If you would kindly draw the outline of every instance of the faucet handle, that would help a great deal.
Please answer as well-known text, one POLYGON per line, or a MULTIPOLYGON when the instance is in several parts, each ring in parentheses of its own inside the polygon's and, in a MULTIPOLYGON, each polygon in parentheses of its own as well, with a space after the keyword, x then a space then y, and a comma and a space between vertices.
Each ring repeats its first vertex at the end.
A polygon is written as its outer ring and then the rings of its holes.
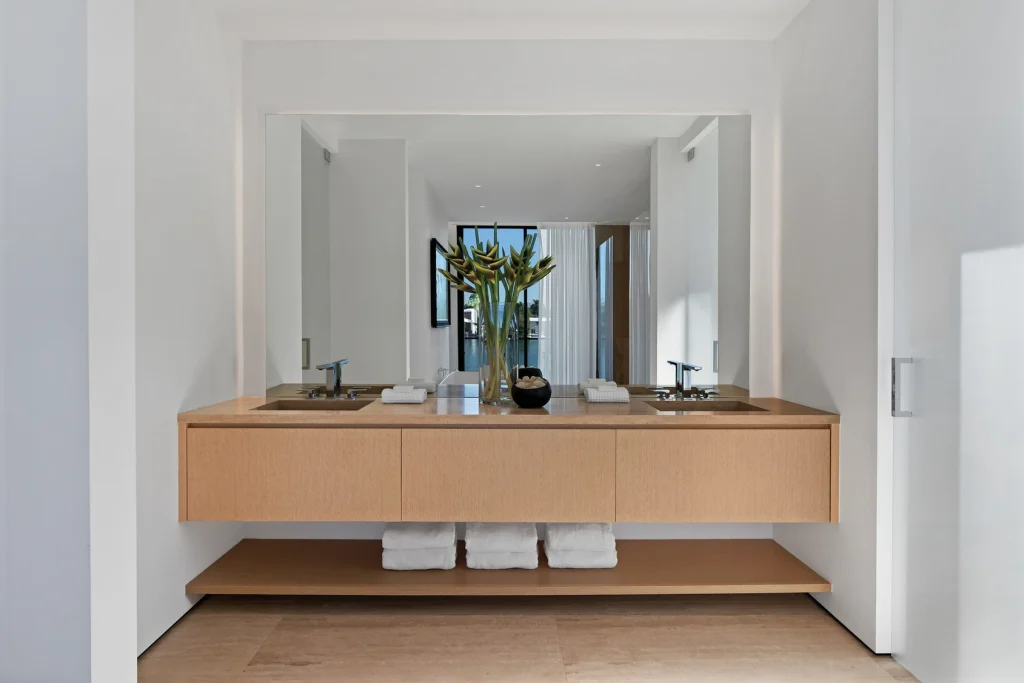
POLYGON ((700 371, 702 367, 679 361, 674 361, 670 360, 668 363, 675 366, 675 380, 677 392, 689 391, 691 387, 690 377, 689 373, 692 371, 700 371))
POLYGON ((340 369, 340 367, 349 363, 349 359, 344 359, 335 361, 315 366, 317 370, 326 370, 332 368, 336 370, 340 369))

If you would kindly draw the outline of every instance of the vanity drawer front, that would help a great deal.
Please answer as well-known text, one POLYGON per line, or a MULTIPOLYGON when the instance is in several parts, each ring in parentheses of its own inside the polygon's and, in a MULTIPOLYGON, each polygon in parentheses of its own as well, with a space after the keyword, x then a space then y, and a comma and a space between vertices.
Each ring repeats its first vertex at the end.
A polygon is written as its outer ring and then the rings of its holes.
POLYGON ((401 438, 399 429, 207 428, 187 429, 187 519, 201 521, 226 520, 251 521, 386 521, 399 519, 401 512, 401 438))
POLYGON ((412 429, 403 431, 402 519, 417 521, 569 522, 613 521, 615 516, 615 434, 613 430, 471 429, 412 429))
POLYGON ((617 434, 617 453, 616 520, 622 522, 829 522, 831 509, 831 468, 830 431, 825 429, 690 429, 686 430, 620 430, 617 434))

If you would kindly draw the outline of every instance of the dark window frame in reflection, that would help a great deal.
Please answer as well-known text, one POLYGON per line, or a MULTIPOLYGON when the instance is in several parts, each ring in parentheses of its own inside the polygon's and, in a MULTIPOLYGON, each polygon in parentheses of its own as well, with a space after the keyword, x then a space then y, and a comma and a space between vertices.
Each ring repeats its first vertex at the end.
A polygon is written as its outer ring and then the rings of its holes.
MULTIPOLYGON (((458 322, 458 371, 478 371, 480 352, 475 320, 466 319, 466 293, 456 290, 456 307, 458 322)), ((519 365, 537 366, 538 360, 539 337, 535 328, 531 331, 529 323, 531 315, 530 291, 524 291, 517 313, 517 320, 519 332, 519 365)), ((463 240, 468 247, 476 244, 476 229, 479 229, 481 242, 485 242, 492 239, 494 225, 457 225, 457 237, 463 240)), ((499 244, 507 249, 508 243, 502 241, 502 231, 521 231, 519 239, 510 243, 519 250, 528 234, 537 232, 537 225, 498 225, 499 244)))

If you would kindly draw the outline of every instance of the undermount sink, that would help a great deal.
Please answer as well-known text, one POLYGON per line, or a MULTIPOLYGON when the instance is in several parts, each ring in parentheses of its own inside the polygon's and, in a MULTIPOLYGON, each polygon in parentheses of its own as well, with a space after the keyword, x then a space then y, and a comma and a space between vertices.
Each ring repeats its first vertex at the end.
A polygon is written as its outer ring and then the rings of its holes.
POLYGON ((345 399, 288 399, 273 401, 258 407, 257 410, 285 411, 352 411, 359 410, 371 404, 373 400, 345 399))
POLYGON ((697 411, 706 412, 764 412, 765 409, 737 400, 661 400, 659 401, 648 401, 647 404, 656 410, 664 412, 693 412, 697 411))

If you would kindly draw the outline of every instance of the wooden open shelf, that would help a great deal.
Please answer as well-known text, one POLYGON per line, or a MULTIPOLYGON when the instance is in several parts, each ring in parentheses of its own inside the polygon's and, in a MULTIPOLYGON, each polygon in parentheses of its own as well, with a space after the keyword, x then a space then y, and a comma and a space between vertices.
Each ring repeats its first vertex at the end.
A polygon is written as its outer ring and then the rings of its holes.
POLYGON ((381 541, 351 540, 277 540, 244 539, 186 585, 187 594, 436 596, 728 594, 830 592, 831 585, 771 539, 724 540, 639 540, 618 542, 618 567, 604 570, 571 570, 547 568, 541 548, 541 566, 536 570, 481 571, 467 569, 461 547, 455 570, 399 572, 381 569, 381 541))

